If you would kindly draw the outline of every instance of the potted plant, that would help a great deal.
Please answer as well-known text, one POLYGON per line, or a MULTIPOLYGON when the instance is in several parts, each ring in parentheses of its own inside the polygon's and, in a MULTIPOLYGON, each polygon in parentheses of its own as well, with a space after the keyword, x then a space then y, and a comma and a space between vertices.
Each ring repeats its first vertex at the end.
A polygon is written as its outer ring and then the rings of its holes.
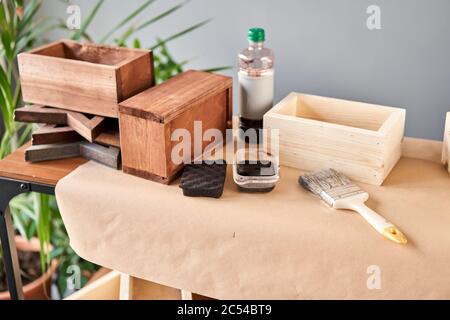
MULTIPOLYGON (((57 268, 57 261, 54 259, 43 275, 42 271, 40 255, 40 243, 37 238, 33 238, 29 241, 18 235, 15 240, 20 267, 24 294, 25 299, 40 300, 50 299, 50 289, 52 277, 57 268)), ((9 300, 10 296, 7 285, 6 279, 6 275, 4 271, 3 257, 0 252, 0 300, 9 300)))

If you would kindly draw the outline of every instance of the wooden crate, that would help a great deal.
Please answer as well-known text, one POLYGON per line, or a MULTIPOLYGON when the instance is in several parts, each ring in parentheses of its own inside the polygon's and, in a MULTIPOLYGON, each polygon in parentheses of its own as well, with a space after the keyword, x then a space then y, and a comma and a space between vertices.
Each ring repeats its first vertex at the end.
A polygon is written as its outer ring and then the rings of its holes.
MULTIPOLYGON (((224 76, 203 72, 191 70, 177 76, 155 87, 149 89, 121 103, 119 109, 120 137, 122 148, 122 167, 124 172, 155 181, 167 184, 176 178, 183 165, 172 162, 171 155, 173 147, 181 142, 172 140, 172 133, 177 129, 187 129, 191 135, 192 155, 191 160, 194 155, 194 121, 202 121, 201 137, 207 129, 218 129, 224 134, 227 127, 231 127, 232 117, 232 79, 224 76)), ((211 141, 204 141, 201 146, 202 151, 211 141)))
POLYGON ((90 281, 85 287, 64 299, 67 300, 213 300, 213 299, 183 290, 174 288, 137 278, 126 275, 116 271, 110 271, 100 277, 94 281, 90 281))
POLYGON ((154 85, 153 59, 152 52, 144 50, 121 48, 89 44, 82 44, 68 40, 62 40, 18 55, 18 62, 24 101, 31 103, 39 104, 87 113, 116 118, 118 117, 118 103, 154 85))
POLYGON ((447 166, 447 168, 450 174, 450 125, 450 112, 448 112, 446 116, 446 123, 444 133, 443 145, 442 158, 442 163, 447 166))
POLYGON ((403 137, 406 111, 402 109, 322 97, 297 93, 292 93, 264 115, 264 129, 279 129, 280 143, 279 148, 280 164, 309 171, 325 168, 333 168, 342 172, 357 181, 377 185, 381 185, 401 156, 401 142, 403 137))

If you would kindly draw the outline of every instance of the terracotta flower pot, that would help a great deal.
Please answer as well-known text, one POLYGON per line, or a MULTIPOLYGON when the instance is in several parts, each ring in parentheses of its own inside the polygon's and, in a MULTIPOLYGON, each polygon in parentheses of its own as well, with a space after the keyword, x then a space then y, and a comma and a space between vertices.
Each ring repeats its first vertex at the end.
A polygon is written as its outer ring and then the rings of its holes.
MULTIPOLYGON (((56 260, 53 260, 50 267, 47 272, 37 279, 23 287, 24 295, 25 299, 30 300, 46 300, 50 299, 50 289, 52 276, 56 271, 58 264, 56 260)), ((34 238, 29 242, 25 239, 20 236, 16 236, 15 239, 16 247, 18 251, 33 252, 40 252, 40 244, 38 239, 34 238)), ((0 300, 10 300, 10 295, 8 291, 3 291, 5 292, 0 292, 0 300)))

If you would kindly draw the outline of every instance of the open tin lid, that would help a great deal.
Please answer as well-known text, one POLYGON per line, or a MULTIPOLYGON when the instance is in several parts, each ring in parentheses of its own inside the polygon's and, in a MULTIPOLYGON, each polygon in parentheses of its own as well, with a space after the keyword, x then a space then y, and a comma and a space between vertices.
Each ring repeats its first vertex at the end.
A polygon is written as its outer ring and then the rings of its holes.
POLYGON ((277 157, 263 151, 253 150, 238 150, 233 161, 233 179, 238 186, 244 189, 254 190, 262 192, 267 192, 272 190, 275 186, 279 179, 279 161, 277 157))

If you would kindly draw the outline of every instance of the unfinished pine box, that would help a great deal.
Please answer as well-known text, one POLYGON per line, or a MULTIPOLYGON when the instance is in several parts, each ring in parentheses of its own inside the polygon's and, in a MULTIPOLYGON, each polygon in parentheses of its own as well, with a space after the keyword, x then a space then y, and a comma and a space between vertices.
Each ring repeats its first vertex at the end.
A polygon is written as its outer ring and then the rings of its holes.
POLYGON ((171 158, 172 149, 181 142, 172 140, 172 133, 177 129, 187 129, 191 139, 191 159, 196 154, 194 148, 194 137, 201 140, 201 153, 212 141, 203 141, 203 134, 209 129, 219 129, 222 133, 224 142, 226 128, 231 127, 232 117, 232 78, 204 72, 189 70, 155 87, 149 89, 121 103, 119 110, 120 135, 122 151, 122 167, 124 172, 158 182, 167 184, 176 178, 184 164, 174 163, 171 158), (194 133, 194 121, 200 121, 202 131, 194 133))
POLYGON ((118 103, 154 85, 153 58, 151 51, 136 49, 131 49, 89 44, 82 44, 68 40, 62 40, 18 55, 18 61, 23 97, 26 102, 38 104, 114 118, 118 118, 118 103))
POLYGON ((296 93, 292 93, 264 115, 264 129, 279 129, 279 142, 280 164, 308 171, 317 170, 325 168, 333 168, 344 173, 354 180, 375 185, 381 185, 401 156, 401 142, 404 134, 405 118, 406 111, 402 109, 296 93))
POLYGON ((448 112, 446 116, 446 122, 445 126, 443 142, 442 161, 443 163, 447 168, 450 174, 450 112, 448 112))

